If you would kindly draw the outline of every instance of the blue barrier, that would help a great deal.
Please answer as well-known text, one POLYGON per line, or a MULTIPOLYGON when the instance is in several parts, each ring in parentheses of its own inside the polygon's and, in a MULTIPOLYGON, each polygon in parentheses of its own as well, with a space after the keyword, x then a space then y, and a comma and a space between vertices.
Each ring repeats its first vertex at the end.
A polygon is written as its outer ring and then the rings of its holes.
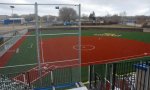
POLYGON ((69 87, 67 88, 71 87, 75 87, 76 86, 75 83, 70 83, 68 84, 61 84, 53 86, 46 87, 42 88, 34 88, 34 90, 52 90, 52 87, 54 87, 58 89, 59 88, 63 89, 61 88, 65 88, 69 87))
POLYGON ((149 66, 150 65, 144 64, 134 64, 135 68, 142 70, 148 71, 147 70, 149 66))

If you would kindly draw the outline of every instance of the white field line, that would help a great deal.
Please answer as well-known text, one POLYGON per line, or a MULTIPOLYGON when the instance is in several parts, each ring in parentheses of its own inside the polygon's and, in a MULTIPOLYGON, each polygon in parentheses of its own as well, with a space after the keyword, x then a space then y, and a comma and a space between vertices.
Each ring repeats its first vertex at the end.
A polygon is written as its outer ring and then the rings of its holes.
MULTIPOLYGON (((60 65, 60 67, 56 66, 57 68, 56 69, 60 68, 71 67, 75 66, 79 66, 79 64, 74 64, 72 65, 66 65, 61 67, 60 65)), ((48 74, 51 70, 45 73, 40 77, 39 77, 31 82, 31 83, 35 83, 34 82, 48 74)))
MULTIPOLYGON (((80 59, 68 59, 70 60, 59 61, 61 60, 52 62, 41 63, 43 64, 47 64, 60 63, 65 62, 76 61, 80 59)), ((48 61, 48 60, 47 59, 47 61, 48 61)), ((50 60, 49 59, 49 61, 50 61, 50 60)))
MULTIPOLYGON (((42 66, 41 69, 44 70, 48 70, 48 69, 53 67, 56 68, 58 67, 54 65, 48 66, 48 64, 46 64, 42 66)), ((38 68, 34 68, 33 70, 38 71, 39 69, 38 68)))
MULTIPOLYGON (((29 33, 27 31, 24 35, 20 35, 10 36, 3 36, 6 37, 17 37, 15 36, 21 37, 19 40, 24 36, 29 36, 25 34, 29 33)), ((12 40, 10 39, 8 40, 2 44, 1 43, 0 47, 7 43, 8 42, 12 40)))
MULTIPOLYGON (((43 72, 41 77, 38 77, 32 81, 30 82, 32 83, 43 77, 49 73, 49 72, 53 70, 50 70, 46 72, 45 71, 43 75, 43 72)), ((38 72, 37 69, 36 71, 38 72)), ((56 65, 56 67, 57 67, 57 66, 56 65)), ((49 68, 48 67, 48 69, 49 69, 49 68)))
POLYGON ((2 44, 1 43, 0 47, 4 46, 4 45, 12 40, 13 39, 10 39, 8 40, 2 44))
MULTIPOLYGON (((33 64, 29 64, 19 65, 10 66, 0 67, 1 68, 8 68, 19 67, 28 66, 37 65, 39 63, 31 63, 33 64)), ((47 63, 51 63, 52 65, 52 63, 65 62, 74 61, 79 59, 68 59, 70 60, 59 61, 51 60, 55 62, 47 62, 47 63)), ((41 63, 41 64, 45 64, 46 63, 41 63)), ((49 61, 51 61, 50 59, 49 61)))
POLYGON ((17 48, 16 51, 16 53, 19 53, 19 50, 21 49, 17 48))
MULTIPOLYGON (((79 33, 56 33, 54 34, 41 34, 38 36, 47 36, 60 35, 75 35, 79 33)), ((37 36, 33 34, 34 35, 22 35, 24 34, 20 35, 10 36, 3 36, 6 37, 15 37, 28 36, 37 36)))
MULTIPOLYGON (((118 61, 113 61, 116 62, 127 60, 140 58, 147 57, 149 57, 150 55, 150 53, 147 53, 147 55, 144 54, 132 56, 128 56, 129 59, 125 59, 123 59, 128 57, 126 57, 116 58, 104 60, 102 61, 97 61, 93 62, 83 63, 81 64, 89 64, 92 63, 90 64, 94 63, 98 63, 106 61, 114 60, 118 59, 116 60, 121 59, 118 61), (135 56, 136 56, 136 57, 135 58, 135 56), (129 58, 129 57, 130 57, 131 58, 129 58), (122 59, 124 60, 121 60, 122 59)), ((39 64, 37 63, 32 63, 34 64, 30 64, 18 65, 10 66, 0 67, 1 68, 10 68, 17 67, 30 66, 39 64)), ((49 63, 55 63, 59 62, 72 61, 79 60, 77 59, 70 59, 72 60, 68 59, 70 60, 58 61, 56 61, 52 60, 55 62, 46 62, 49 63)), ((40 63, 43 64, 45 63, 40 63)), ((49 61, 51 61, 50 59, 49 61)))
MULTIPOLYGON (((118 61, 109 62, 107 63, 112 63, 121 61, 133 59, 142 58, 146 55, 144 54, 139 54, 141 55, 136 55, 132 56, 124 57, 119 58, 109 59, 101 61, 90 62, 86 63, 81 63, 84 64, 89 64, 92 63, 90 64, 94 63, 98 63, 112 60, 118 60, 118 61), (129 58, 130 59, 125 59, 125 58, 129 58), (121 60, 122 58, 124 60, 121 60), (119 59, 120 59, 120 60, 119 60, 119 59)), ((53 62, 41 63, 42 64, 50 64, 64 62, 75 61, 79 59, 73 59, 71 60, 57 61, 53 62)), ((34 69, 38 67, 38 66, 35 67, 27 71, 28 72, 32 71, 32 69, 34 69)), ((16 77, 18 77, 17 75, 16 77)), ((148 52, 148 54, 149 54, 149 53, 148 52)), ((64 65, 64 67, 65 67, 65 66, 64 65)), ((19 76, 20 76, 20 75, 19 74, 19 76)))
MULTIPOLYGON (((38 66, 35 67, 27 71, 28 72, 29 72, 35 69, 36 68, 38 68, 38 66)), ((16 78, 22 76, 22 74, 21 74, 18 75, 14 77, 14 78, 18 79, 16 78)))
MULTIPOLYGON (((90 51, 95 49, 95 46, 93 45, 81 45, 81 50, 86 50, 90 51), (88 48, 87 49, 87 47, 88 47, 88 48), (90 47, 90 48, 89 49, 89 47, 90 47)), ((78 50, 79 50, 78 47, 80 45, 73 45, 73 49, 78 50)))
MULTIPOLYGON (((46 64, 51 64, 55 63, 68 62, 73 61, 77 61, 79 59, 72 59, 70 60, 58 61, 53 62, 41 63, 41 65, 46 64)), ((32 69, 35 69, 39 67, 37 66, 27 71, 28 72, 32 71, 32 69)), ((16 77, 17 77, 17 76, 16 75, 16 77)))
POLYGON ((33 42, 30 46, 31 49, 33 46, 33 42))
MULTIPOLYGON (((28 72, 32 71, 33 70, 37 70, 35 69, 39 67, 37 66, 27 71, 28 72)), ((16 78, 22 75, 23 74, 20 74, 14 77, 15 78, 16 78)))
MULTIPOLYGON (((9 46, 9 48, 7 48, 7 50, 3 51, 2 50, 2 54, 0 56, 4 55, 7 51, 8 50, 18 42, 18 41, 22 39, 24 37, 20 37, 16 39, 14 43, 9 46)), ((8 40, 7 41, 0 45, 0 47, 1 49, 4 45, 5 47, 5 43, 7 46, 7 43, 12 42, 10 41, 14 39, 12 38, 8 40)), ((27 34, 26 32, 25 35, 27 34)))
POLYGON ((141 58, 145 57, 149 57, 150 55, 150 53, 147 53, 147 55, 143 54, 131 56, 118 58, 109 59, 100 61, 89 62, 87 63, 82 63, 83 65, 86 64, 90 64, 104 62, 114 60, 118 60, 116 61, 109 62, 107 63, 112 63, 116 62, 116 63, 121 61, 128 60, 141 58))
POLYGON ((27 85, 29 85, 27 83, 20 80, 18 80, 15 78, 13 78, 14 81, 27 85))
POLYGON ((10 66, 0 67, 1 68, 12 68, 17 67, 30 66, 37 65, 39 63, 32 63, 34 64, 30 64, 18 65, 10 66))
MULTIPOLYGON (((41 65, 48 64, 59 63, 64 62, 77 61, 79 59, 72 59, 70 60, 58 61, 45 63, 41 63, 41 65)), ((25 72, 29 72, 33 70, 35 71, 36 70, 37 71, 36 67, 37 68, 39 67, 37 66, 25 72)), ((16 76, 15 75, 14 79, 18 77, 22 76, 22 74, 20 74, 16 76)), ((55 67, 57 67, 56 65, 55 67)), ((53 66, 54 66, 54 65, 53 64, 53 66)), ((64 67, 65 67, 65 66, 64 65, 64 67)))
POLYGON ((60 66, 56 68, 60 68, 71 67, 76 66, 80 66, 80 64, 73 64, 71 65, 60 66))
POLYGON ((40 34, 40 36, 44 36, 53 35, 75 35, 79 33, 56 33, 54 34, 40 34))
MULTIPOLYGON (((53 69, 63 68, 68 67, 79 66, 79 64, 75 64, 71 65, 61 66, 55 66, 55 65, 48 67, 47 71, 48 69, 49 71, 46 72, 45 70, 44 74, 42 74, 42 76, 37 78, 32 81, 31 82, 31 83, 35 83, 34 82, 48 74, 50 71, 53 71, 49 69, 53 67, 56 67, 53 69)), ((17 79, 17 77, 22 76, 22 74, 19 75, 14 78, 14 80, 15 80, 19 82, 21 82, 25 84, 25 82, 18 80, 17 79)), ((34 68, 37 73, 38 71, 36 70, 39 70, 34 68)), ((36 68, 37 68, 37 67, 36 66, 36 68)), ((30 71, 31 71, 31 70, 30 69, 30 71)))
POLYGON ((33 47, 33 43, 32 43, 26 48, 32 48, 33 47))
POLYGON ((15 48, 14 50, 8 50, 5 52, 16 52, 15 48))
POLYGON ((3 36, 7 38, 16 37, 18 37, 29 36, 27 37, 32 36, 37 36, 35 35, 25 35, 21 34, 23 35, 19 35, 11 36, 3 36))

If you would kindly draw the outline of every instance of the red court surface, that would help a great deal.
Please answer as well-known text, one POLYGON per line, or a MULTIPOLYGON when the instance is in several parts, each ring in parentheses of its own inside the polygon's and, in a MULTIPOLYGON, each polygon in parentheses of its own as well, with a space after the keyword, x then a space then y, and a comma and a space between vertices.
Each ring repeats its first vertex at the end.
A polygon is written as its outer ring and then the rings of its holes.
MULTIPOLYGON (((149 55, 150 51, 150 44, 133 40, 124 39, 122 38, 106 37, 88 36, 84 37, 82 37, 82 41, 81 52, 82 60, 81 58, 82 65, 97 64, 113 62, 115 61, 115 62, 126 59, 136 58, 145 56, 149 55)), ((78 57, 78 38, 76 37, 62 37, 60 38, 54 38, 46 39, 42 40, 42 47, 43 51, 42 55, 44 60, 44 62, 55 62, 55 60, 61 61, 66 60, 77 59, 78 57)))
MULTIPOLYGON (((115 62, 122 60, 128 59, 141 57, 150 55, 150 44, 133 40, 124 39, 120 38, 108 37, 88 36, 84 37, 82 37, 81 54, 81 64, 85 66, 85 65, 98 64, 106 63, 115 62)), ((40 52, 41 58, 41 62, 44 63, 41 67, 42 67, 42 76, 43 78, 48 73, 54 69, 67 67, 76 66, 80 65, 79 57, 78 42, 78 37, 72 36, 74 37, 67 37, 51 38, 43 39, 40 44, 41 48, 41 54, 40 52)), ((29 82, 25 80, 29 80, 26 78, 30 78, 30 83, 32 83, 39 79, 40 78, 38 75, 38 66, 27 71, 30 75, 30 76, 23 74, 21 74, 13 78, 16 82, 17 81, 24 83, 29 82)))

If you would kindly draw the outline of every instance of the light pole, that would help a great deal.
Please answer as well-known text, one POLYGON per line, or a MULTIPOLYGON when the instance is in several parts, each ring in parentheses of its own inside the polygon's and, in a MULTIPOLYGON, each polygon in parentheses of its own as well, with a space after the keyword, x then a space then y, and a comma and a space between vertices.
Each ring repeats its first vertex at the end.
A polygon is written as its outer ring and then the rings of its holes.
POLYGON ((14 29, 14 25, 13 14, 13 10, 15 7, 14 6, 10 6, 10 7, 12 10, 12 14, 13 26, 13 31, 14 29))

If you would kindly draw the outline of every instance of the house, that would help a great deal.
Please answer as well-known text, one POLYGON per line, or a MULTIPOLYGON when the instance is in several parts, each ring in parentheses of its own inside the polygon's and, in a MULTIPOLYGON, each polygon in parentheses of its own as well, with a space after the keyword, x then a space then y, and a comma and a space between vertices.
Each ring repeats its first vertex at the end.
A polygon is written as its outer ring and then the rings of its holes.
POLYGON ((9 16, 7 15, 0 15, 0 20, 4 20, 9 18, 9 16))

